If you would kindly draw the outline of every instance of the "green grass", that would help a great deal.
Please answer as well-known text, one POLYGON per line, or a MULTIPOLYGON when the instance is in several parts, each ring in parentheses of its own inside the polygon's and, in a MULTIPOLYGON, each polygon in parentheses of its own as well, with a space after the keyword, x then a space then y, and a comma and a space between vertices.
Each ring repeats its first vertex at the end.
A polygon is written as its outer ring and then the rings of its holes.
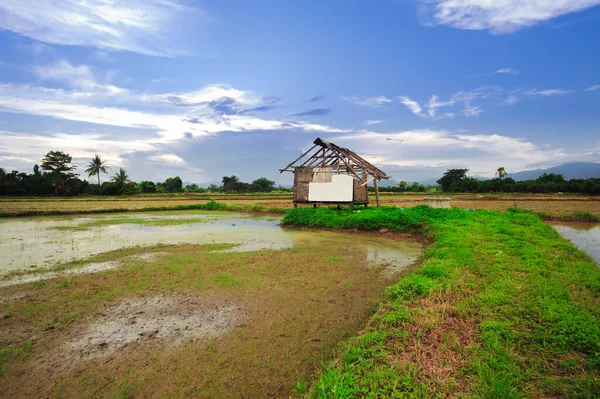
POLYGON ((388 397, 417 398, 454 397, 515 398, 557 397, 600 398, 600 271, 594 262, 531 212, 517 211, 499 212, 495 211, 439 210, 420 206, 404 210, 388 208, 368 209, 358 212, 323 209, 298 209, 289 211, 281 223, 288 225, 341 229, 409 231, 422 233, 431 244, 425 253, 423 264, 408 276, 386 290, 387 298, 362 334, 346 343, 335 361, 325 367, 313 385, 309 396, 316 398, 384 398, 388 397))

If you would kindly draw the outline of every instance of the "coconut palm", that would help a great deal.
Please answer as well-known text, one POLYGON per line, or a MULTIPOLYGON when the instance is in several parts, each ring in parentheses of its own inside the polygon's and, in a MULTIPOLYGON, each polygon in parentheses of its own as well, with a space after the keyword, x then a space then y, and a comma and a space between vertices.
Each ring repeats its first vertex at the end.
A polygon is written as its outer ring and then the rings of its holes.
POLYGON ((108 166, 106 165, 106 161, 101 160, 100 156, 96 154, 92 159, 87 165, 86 173, 88 173, 88 177, 92 176, 97 175, 98 181, 98 185, 100 185, 100 173, 108 174, 107 170, 108 166))
POLYGON ((114 175, 112 176, 111 180, 116 183, 119 187, 120 191, 122 191, 125 184, 125 183, 129 181, 129 177, 126 172, 126 170, 121 167, 118 172, 114 175))

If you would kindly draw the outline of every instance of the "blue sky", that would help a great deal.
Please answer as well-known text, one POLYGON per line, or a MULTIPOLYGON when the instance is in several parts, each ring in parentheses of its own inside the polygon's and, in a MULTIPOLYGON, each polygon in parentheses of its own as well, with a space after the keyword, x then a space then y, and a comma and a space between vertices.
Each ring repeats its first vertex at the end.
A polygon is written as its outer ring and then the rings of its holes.
POLYGON ((396 180, 421 181, 439 177, 449 167, 467 167, 475 176, 490 177, 500 165, 510 172, 551 166, 574 161, 600 162, 600 0, 418 0, 328 1, 56 0, 3 0, 0 4, 0 167, 28 171, 51 149, 69 152, 80 169, 97 152, 114 168, 125 167, 133 179, 160 181, 175 175, 196 183, 219 182, 224 175, 236 174, 248 182, 262 175, 288 185, 292 177, 277 172, 319 137, 350 147, 383 169, 396 180))

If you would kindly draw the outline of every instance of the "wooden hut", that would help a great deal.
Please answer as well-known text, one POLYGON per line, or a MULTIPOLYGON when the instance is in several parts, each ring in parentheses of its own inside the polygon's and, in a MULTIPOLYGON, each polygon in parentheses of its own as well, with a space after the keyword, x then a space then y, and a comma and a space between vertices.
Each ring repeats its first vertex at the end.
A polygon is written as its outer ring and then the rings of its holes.
POLYGON ((294 173, 294 195, 293 202, 295 208, 299 204, 313 204, 316 208, 317 204, 340 205, 347 205, 351 207, 355 205, 368 205, 368 184, 371 179, 375 188, 377 207, 379 203, 378 181, 391 178, 382 171, 352 151, 317 137, 313 146, 284 168, 280 169, 281 173, 288 171, 294 173))

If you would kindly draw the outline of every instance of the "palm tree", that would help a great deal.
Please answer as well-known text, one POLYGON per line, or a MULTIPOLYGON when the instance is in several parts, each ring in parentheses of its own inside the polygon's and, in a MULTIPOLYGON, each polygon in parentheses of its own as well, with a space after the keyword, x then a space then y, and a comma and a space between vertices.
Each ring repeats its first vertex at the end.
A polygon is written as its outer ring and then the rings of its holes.
POLYGON ((100 173, 108 174, 107 170, 108 166, 106 165, 106 161, 102 161, 99 155, 96 154, 92 159, 87 165, 86 173, 88 173, 88 177, 92 176, 97 175, 98 179, 98 184, 100 187, 100 173))
POLYGON ((120 167, 118 172, 114 175, 112 177, 112 181, 116 183, 119 187, 120 191, 122 191, 125 183, 129 181, 129 177, 126 172, 122 167, 120 167))

